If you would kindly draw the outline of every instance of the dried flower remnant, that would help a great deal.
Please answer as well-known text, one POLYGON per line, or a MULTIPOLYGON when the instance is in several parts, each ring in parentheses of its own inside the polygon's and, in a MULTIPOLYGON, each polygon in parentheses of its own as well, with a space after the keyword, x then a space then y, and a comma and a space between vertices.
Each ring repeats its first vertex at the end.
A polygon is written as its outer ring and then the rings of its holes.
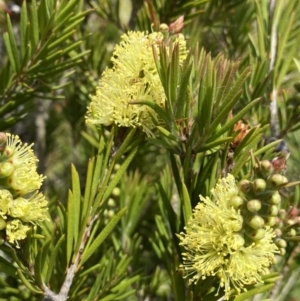
MULTIPOLYGON (((152 135, 152 131, 155 125, 152 119, 157 119, 155 111, 145 105, 134 104, 135 101, 150 101, 155 103, 161 107, 165 106, 165 93, 156 69, 152 47, 155 47, 159 54, 158 47, 163 42, 164 38, 162 33, 156 32, 149 34, 142 32, 130 32, 122 36, 122 40, 120 44, 116 46, 111 60, 113 63, 113 68, 109 69, 107 68, 103 73, 96 91, 96 95, 92 96, 90 105, 88 107, 86 118, 86 123, 109 125, 114 123, 119 126, 130 127, 141 127, 144 132, 148 135, 152 135)), ((183 50, 181 52, 182 56, 186 55, 185 40, 181 34, 176 40, 183 50)))
POLYGON ((0 229, 2 236, 5 236, 8 242, 14 244, 18 247, 18 241, 26 238, 26 234, 31 226, 48 219, 47 214, 48 209, 46 200, 42 193, 37 193, 43 181, 44 177, 36 172, 36 167, 37 159, 34 154, 32 149, 32 145, 23 144, 18 136, 7 133, 0 133, 2 144, 0 152, 0 180, 1 184, 0 195, 0 229))
POLYGON ((179 235, 180 243, 184 248, 183 259, 183 267, 186 272, 186 277, 191 277, 188 283, 192 283, 210 276, 217 276, 220 280, 219 290, 223 287, 225 294, 224 299, 228 300, 230 296, 230 292, 233 287, 239 293, 244 290, 246 285, 250 285, 256 283, 261 282, 261 276, 269 272, 269 268, 275 260, 274 254, 277 252, 277 248, 273 241, 274 233, 270 227, 264 226, 262 230, 264 235, 259 239, 252 240, 245 234, 244 227, 245 227, 244 218, 239 208, 241 206, 235 206, 238 195, 238 190, 233 176, 229 173, 228 176, 219 180, 215 188, 211 190, 212 198, 200 196, 201 201, 196 207, 186 227, 186 232, 179 235))

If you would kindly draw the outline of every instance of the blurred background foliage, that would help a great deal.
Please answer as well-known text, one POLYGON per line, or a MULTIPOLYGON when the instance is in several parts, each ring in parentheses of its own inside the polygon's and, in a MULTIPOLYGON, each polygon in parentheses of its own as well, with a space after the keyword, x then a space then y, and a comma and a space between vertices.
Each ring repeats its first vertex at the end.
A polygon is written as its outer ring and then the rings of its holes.
MULTIPOLYGON (((238 76, 250 64, 250 74, 244 81, 239 100, 234 107, 233 116, 252 100, 260 99, 242 119, 252 127, 270 125, 267 130, 259 134, 259 147, 270 141, 282 139, 281 150, 289 149, 291 154, 288 162, 287 175, 290 181, 300 180, 300 53, 299 48, 300 26, 300 7, 297 0, 76 0, 8 1, 0 0, 0 130, 18 134, 23 141, 34 142, 36 155, 39 159, 39 171, 47 176, 43 188, 50 202, 51 213, 54 219, 63 218, 65 212, 56 213, 56 207, 66 203, 71 180, 71 162, 76 166, 82 186, 84 187, 88 158, 95 154, 95 149, 86 138, 91 136, 96 137, 95 129, 86 127, 84 116, 88 104, 104 69, 111 66, 110 58, 115 44, 119 42, 122 34, 130 30, 149 31, 158 30, 161 23, 170 24, 184 15, 184 33, 190 47, 203 47, 214 59, 220 52, 228 59, 239 61, 238 76), (274 110, 271 103, 277 104, 274 110)), ((81 273, 76 277, 69 300, 174 300, 174 282, 170 280, 176 273, 173 264, 178 258, 169 259, 177 253, 173 250, 176 237, 169 238, 180 223, 165 208, 168 198, 176 213, 177 192, 170 175, 170 161, 166 150, 147 142, 134 159, 119 186, 115 188, 99 223, 104 226, 110 217, 125 206, 129 208, 118 226, 85 267, 90 273, 81 273)), ((287 250, 283 264, 285 276, 282 281, 276 284, 271 300, 299 300, 299 249, 296 243, 287 250)), ((11 276, 0 276, 0 300, 41 300, 39 295, 11 276)), ((51 283, 52 289, 59 288, 63 272, 56 263, 56 271, 51 283)), ((299 188, 294 188, 288 198, 289 204, 299 204, 299 188)), ((50 238, 53 230, 64 233, 58 224, 48 225, 50 238)), ((215 182, 209 181, 210 185, 200 189, 201 193, 208 192, 215 182)), ((216 177, 213 168, 206 178, 210 180, 216 177)), ((213 161, 215 157, 212 152, 206 159, 213 161)))

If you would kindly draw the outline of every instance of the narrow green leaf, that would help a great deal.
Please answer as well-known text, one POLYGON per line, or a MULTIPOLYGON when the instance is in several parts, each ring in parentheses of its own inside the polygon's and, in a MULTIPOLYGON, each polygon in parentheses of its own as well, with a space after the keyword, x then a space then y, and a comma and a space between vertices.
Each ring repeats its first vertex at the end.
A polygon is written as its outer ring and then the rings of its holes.
POLYGON ((88 163, 86 179, 84 196, 82 204, 81 223, 82 226, 85 226, 84 220, 85 222, 85 218, 88 214, 88 211, 90 207, 91 201, 92 203, 91 196, 92 189, 93 173, 95 165, 95 158, 91 158, 93 159, 89 159, 88 163))
POLYGON ((224 144, 224 143, 232 141, 233 137, 224 137, 226 138, 221 138, 209 143, 207 143, 199 148, 197 147, 199 146, 195 146, 194 150, 196 153, 201 152, 205 152, 203 151, 209 150, 220 145, 224 144))
POLYGON ((192 64, 189 64, 183 71, 181 78, 178 94, 176 102, 176 119, 178 119, 186 117, 184 113, 184 109, 186 105, 186 98, 188 86, 192 69, 192 64))
POLYGON ((167 97, 168 97, 170 102, 175 105, 177 97, 177 90, 179 74, 179 45, 177 42, 173 48, 171 53, 172 57, 171 61, 168 67, 168 93, 167 97))
POLYGON ((117 161, 122 157, 126 150, 129 146, 136 132, 136 128, 132 128, 128 134, 127 133, 126 137, 120 146, 116 153, 114 157, 114 160, 117 161))
POLYGON ((18 72, 19 72, 21 67, 21 63, 20 56, 16 41, 14 35, 14 31, 11 22, 10 17, 7 13, 6 19, 7 23, 7 27, 9 39, 10 46, 14 60, 15 65, 16 67, 15 71, 18 72))
POLYGON ((31 39, 31 43, 32 49, 35 49, 37 47, 39 40, 39 30, 38 15, 38 11, 37 7, 36 0, 32 0, 31 2, 30 19, 30 27, 31 33, 30 35, 31 39))
POLYGON ((16 278, 17 275, 16 274, 17 270, 15 266, 10 262, 9 262, 1 256, 0 257, 0 270, 5 274, 12 277, 16 278))
POLYGON ((130 152, 126 158, 123 163, 117 171, 111 181, 107 187, 103 196, 103 200, 105 200, 109 197, 113 190, 117 185, 127 169, 129 165, 137 153, 139 147, 137 146, 130 152))
POLYGON ((79 176, 74 165, 72 164, 71 168, 72 180, 72 185, 73 201, 74 207, 73 205, 74 212, 73 216, 74 220, 73 225, 74 223, 74 243, 76 244, 78 236, 79 226, 80 221, 82 212, 81 209, 81 194, 80 181, 79 176))
POLYGON ((152 101, 143 101, 135 100, 137 101, 132 101, 127 103, 133 105, 139 104, 142 105, 146 105, 153 109, 158 115, 160 118, 164 120, 166 124, 170 125, 171 124, 171 120, 164 109, 159 106, 159 105, 152 101))
POLYGON ((182 182, 183 200, 182 198, 183 214, 185 222, 185 225, 189 224, 188 223, 188 221, 192 215, 192 210, 191 203, 189 195, 189 193, 186 186, 184 182, 182 182))
POLYGON ((73 249, 75 226, 75 218, 74 213, 75 215, 75 208, 74 210, 75 204, 73 203, 75 203, 72 191, 70 189, 68 192, 67 211, 67 234, 66 232, 67 237, 66 254, 67 262, 71 261, 70 260, 73 249))
POLYGON ((56 263, 56 258, 60 249, 61 246, 65 239, 65 235, 62 235, 56 244, 53 250, 50 255, 48 267, 47 273, 45 279, 45 284, 48 284, 52 274, 53 268, 54 270, 54 266, 56 263))
POLYGON ((62 27, 66 19, 71 16, 73 12, 74 14, 75 7, 77 6, 78 2, 78 0, 70 0, 67 5, 62 5, 62 2, 60 5, 58 9, 58 12, 55 20, 55 24, 59 24, 53 29, 55 32, 60 28, 62 27))
POLYGON ((80 262, 79 267, 83 265, 93 254, 100 246, 102 243, 108 236, 109 235, 125 213, 127 209, 128 208, 124 208, 118 212, 115 216, 113 216, 109 222, 101 232, 93 241, 89 248, 85 250, 83 254, 80 262))
POLYGON ((21 57, 24 58, 25 56, 26 51, 27 47, 27 37, 28 19, 27 8, 26 1, 23 1, 21 10, 20 25, 20 47, 21 57))
POLYGON ((22 269, 17 269, 17 273, 19 277, 19 278, 26 287, 32 292, 38 294, 43 294, 43 291, 33 286, 28 279, 28 277, 23 274, 21 270, 22 269))
POLYGON ((260 101, 261 101, 261 98, 258 98, 254 100, 247 105, 235 115, 234 115, 232 119, 227 122, 226 123, 222 128, 217 131, 208 141, 208 143, 215 140, 216 139, 229 130, 237 121, 241 120, 244 115, 249 111, 260 101))
MULTIPOLYGON (((42 270, 42 265, 41 258, 42 260, 43 249, 40 249, 35 259, 34 270, 34 274, 35 280, 38 286, 41 288, 43 287, 42 270)), ((42 263, 45 264, 45 262, 42 263)))
POLYGON ((180 142, 180 139, 171 133, 166 129, 165 128, 160 126, 156 126, 156 130, 157 128, 161 134, 168 139, 170 139, 176 142, 180 142))
POLYGON ((266 292, 267 291, 271 289, 274 285, 274 283, 271 284, 263 285, 252 289, 246 292, 242 293, 241 294, 236 296, 233 301, 243 301, 249 299, 249 298, 254 296, 260 293, 266 292))
POLYGON ((227 116, 234 106, 238 99, 238 95, 241 93, 239 91, 241 86, 244 82, 250 73, 249 71, 249 67, 242 72, 242 73, 229 91, 229 92, 225 97, 224 101, 223 102, 224 108, 219 112, 210 126, 209 125, 208 135, 212 134, 223 119, 227 117, 227 116))

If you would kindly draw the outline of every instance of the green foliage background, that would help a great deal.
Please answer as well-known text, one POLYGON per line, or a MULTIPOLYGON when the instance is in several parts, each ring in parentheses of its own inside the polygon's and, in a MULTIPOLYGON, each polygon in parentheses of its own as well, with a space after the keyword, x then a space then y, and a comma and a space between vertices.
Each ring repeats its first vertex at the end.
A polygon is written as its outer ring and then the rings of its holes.
MULTIPOLYGON (((299 48, 300 26, 300 7, 297 0, 147 0, 60 0, 35 0, 18 3, 22 6, 20 14, 9 10, 8 2, 1 2, 0 13, 1 47, 0 70, 0 130, 18 134, 23 141, 34 142, 36 155, 39 159, 39 172, 47 176, 43 189, 49 200, 52 222, 46 222, 37 232, 46 238, 38 240, 32 238, 25 242, 21 254, 3 245, 0 266, 0 300, 42 300, 43 282, 55 292, 60 290, 76 244, 76 232, 72 234, 75 242, 71 247, 68 241, 71 216, 84 226, 84 217, 73 211, 70 199, 85 195, 86 177, 95 177, 96 167, 87 170, 88 161, 93 165, 99 157, 98 145, 109 145, 110 133, 103 128, 101 137, 96 128, 86 128, 84 114, 103 70, 111 65, 110 58, 115 44, 120 41, 120 36, 129 30, 156 31, 161 23, 169 24, 184 15, 184 27, 182 31, 193 49, 203 49, 215 59, 220 53, 227 59, 239 61, 239 65, 231 66, 233 75, 241 80, 241 86, 232 99, 233 117, 252 101, 256 100, 243 117, 254 133, 236 155, 236 166, 233 172, 239 180, 249 171, 243 166, 250 160, 247 152, 251 149, 263 158, 271 158, 273 149, 262 149, 269 138, 284 139, 291 153, 286 175, 291 182, 300 180, 300 53, 299 48), (277 116, 270 113, 270 100, 277 98, 277 116), (88 160, 96 154, 94 162, 88 160)), ((174 234, 182 231, 183 225, 178 202, 183 193, 175 187, 171 172, 178 159, 175 148, 170 152, 160 142, 146 138, 125 173, 120 173, 121 179, 102 206, 88 242, 92 256, 80 267, 73 281, 68 300, 200 300, 185 294, 185 285, 178 270, 179 257, 178 240, 174 234), (120 211, 123 216, 108 237, 94 250, 91 246, 112 217, 117 217, 120 211), (127 206, 126 214, 121 210, 127 206)), ((207 195, 226 164, 226 155, 231 133, 221 136, 208 118, 206 126, 215 134, 198 144, 199 156, 194 167, 197 186, 190 197, 192 207, 197 203, 199 194, 207 195)), ((251 300, 299 300, 299 248, 297 243, 291 243, 277 270, 284 276, 275 286, 271 294, 259 295, 251 300)), ((299 187, 289 191, 286 206, 299 204, 299 187)), ((112 166, 111 173, 116 175, 128 157, 129 150, 112 166)), ((191 84, 196 86, 200 75, 196 72, 191 84)), ((212 107, 212 116, 219 116, 219 107, 212 107)), ((168 87, 167 76, 163 86, 168 87)), ((203 101, 208 108, 212 103, 203 101)), ((195 59, 191 64, 202 63, 195 59)), ((217 89, 223 90, 222 85, 217 85, 217 89)), ((190 179, 185 178, 187 187, 190 179)), ((202 117, 207 119, 205 110, 202 117)), ((212 296, 208 300, 218 300, 212 296)), ((225 123, 221 117, 220 125, 225 123)))

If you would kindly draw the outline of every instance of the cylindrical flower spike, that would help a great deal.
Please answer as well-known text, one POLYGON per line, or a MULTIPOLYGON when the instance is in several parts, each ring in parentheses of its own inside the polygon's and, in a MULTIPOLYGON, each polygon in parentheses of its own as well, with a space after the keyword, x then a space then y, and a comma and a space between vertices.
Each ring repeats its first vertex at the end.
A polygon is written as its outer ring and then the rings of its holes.
MULTIPOLYGON (((164 35, 160 32, 154 32, 149 34, 142 32, 129 32, 121 37, 122 40, 120 44, 116 46, 111 60, 113 63, 113 68, 104 70, 96 91, 96 95, 91 97, 92 101, 88 107, 86 118, 86 123, 109 125, 113 123, 125 127, 139 127, 149 136, 153 136, 152 132, 155 126, 153 120, 158 119, 156 112, 148 106, 133 103, 137 101, 149 101, 154 103, 164 109, 166 96, 158 73, 153 55, 153 46, 159 54, 158 46, 164 42, 164 35)), ((179 59, 182 63, 187 56, 186 43, 183 35, 178 35, 174 42, 178 42, 180 50, 179 59)), ((165 47, 170 47, 167 43, 165 47)))
POLYGON ((194 210, 193 214, 185 228, 185 233, 180 233, 178 236, 184 249, 182 266, 186 273, 186 277, 191 277, 189 282, 192 283, 210 276, 218 276, 220 280, 220 288, 224 288, 225 300, 229 300, 231 288, 234 287, 238 293, 245 289, 245 285, 252 285, 261 281, 261 276, 269 272, 269 268, 275 261, 274 253, 278 253, 278 249, 273 241, 274 233, 271 228, 264 226, 264 222, 262 218, 258 216, 262 221, 259 229, 255 230, 251 233, 244 229, 246 227, 243 216, 243 210, 237 209, 232 199, 238 195, 238 190, 233 176, 228 173, 227 177, 218 181, 216 188, 212 189, 212 198, 199 196, 201 201, 194 210), (249 237, 243 237, 245 232, 249 237))
POLYGON ((2 143, 1 152, 0 177, 1 184, 0 193, 0 230, 6 233, 6 240, 10 243, 15 244, 18 248, 18 241, 26 238, 26 234, 32 225, 47 219, 47 202, 42 194, 37 191, 40 187, 44 178, 36 172, 36 164, 38 160, 34 155, 31 145, 23 144, 17 135, 15 136, 8 133, 0 133, 0 139, 2 143))

